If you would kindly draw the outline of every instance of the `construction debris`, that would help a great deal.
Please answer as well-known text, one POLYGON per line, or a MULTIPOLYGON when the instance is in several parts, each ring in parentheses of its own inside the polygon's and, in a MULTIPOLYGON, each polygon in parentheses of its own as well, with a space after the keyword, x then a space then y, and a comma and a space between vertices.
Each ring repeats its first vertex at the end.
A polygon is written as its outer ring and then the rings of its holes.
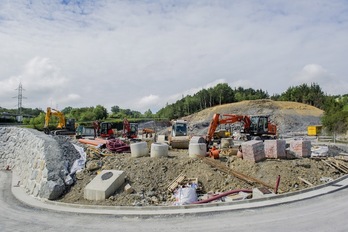
POLYGON ((313 146, 311 149, 311 157, 324 157, 328 156, 329 149, 328 146, 313 146))
POLYGON ((307 180, 301 177, 298 177, 299 180, 305 183, 311 187, 315 186, 307 180))
POLYGON ((168 192, 173 192, 178 186, 178 185, 182 183, 182 182, 185 178, 185 176, 181 173, 180 175, 171 182, 167 188, 168 192))
POLYGON ((348 166, 343 163, 343 161, 338 160, 334 159, 331 159, 327 160, 322 160, 322 162, 323 162, 329 166, 338 170, 342 172, 347 174, 348 172, 348 166))
POLYGON ((130 148, 129 144, 127 144, 120 139, 116 139, 118 138, 114 139, 110 139, 106 141, 106 145, 107 149, 111 151, 112 152, 120 153, 125 152, 130 152, 130 148))
POLYGON ((124 191, 128 194, 130 194, 134 192, 134 190, 130 184, 126 184, 125 188, 124 186, 124 191))
POLYGON ((225 174, 233 175, 240 179, 248 182, 249 183, 257 183, 262 185, 266 187, 272 188, 274 187, 262 181, 252 177, 246 175, 231 169, 225 166, 220 162, 215 160, 206 158, 201 158, 200 156, 200 159, 206 163, 211 165, 221 171, 227 173, 225 174))
POLYGON ((253 199, 257 199, 267 197, 275 196, 276 194, 272 192, 268 189, 264 187, 259 187, 261 188, 253 188, 252 193, 252 197, 253 199))

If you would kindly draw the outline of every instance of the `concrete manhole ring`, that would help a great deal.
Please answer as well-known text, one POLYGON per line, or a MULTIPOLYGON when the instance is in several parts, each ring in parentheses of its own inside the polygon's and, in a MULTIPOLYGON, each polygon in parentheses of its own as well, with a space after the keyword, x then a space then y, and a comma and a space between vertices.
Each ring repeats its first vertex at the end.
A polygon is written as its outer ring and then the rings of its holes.
POLYGON ((113 173, 111 172, 107 172, 105 173, 101 176, 102 181, 103 180, 106 180, 112 177, 113 175, 113 173))

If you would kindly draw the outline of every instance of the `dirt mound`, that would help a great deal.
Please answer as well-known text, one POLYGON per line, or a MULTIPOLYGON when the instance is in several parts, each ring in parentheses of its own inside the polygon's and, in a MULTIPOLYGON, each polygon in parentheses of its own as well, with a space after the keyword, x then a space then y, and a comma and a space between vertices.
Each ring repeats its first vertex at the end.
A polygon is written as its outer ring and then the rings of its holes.
POLYGON ((215 113, 224 114, 260 115, 270 115, 271 121, 277 125, 279 136, 296 132, 305 132, 307 127, 307 126, 320 124, 320 119, 323 114, 323 111, 315 107, 301 103, 282 101, 274 101, 265 99, 263 100, 243 101, 241 102, 221 105, 209 108, 183 118, 189 122, 192 129, 192 133, 202 135, 206 133, 206 130, 212 118, 215 113))

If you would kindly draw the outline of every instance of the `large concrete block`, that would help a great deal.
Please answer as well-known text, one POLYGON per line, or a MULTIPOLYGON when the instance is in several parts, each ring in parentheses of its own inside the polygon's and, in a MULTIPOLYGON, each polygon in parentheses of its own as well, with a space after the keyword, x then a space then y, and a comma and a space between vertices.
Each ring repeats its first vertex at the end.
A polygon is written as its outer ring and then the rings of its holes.
POLYGON ((258 162, 263 160, 265 159, 264 144, 262 141, 258 140, 253 140, 251 141, 250 141, 242 143, 242 145, 243 159, 246 160, 254 162, 258 162))
POLYGON ((276 158, 285 159, 286 157, 286 141, 284 140, 266 140, 264 141, 265 157, 268 158, 276 158))
POLYGON ((290 151, 294 153, 296 156, 297 157, 307 157, 307 158, 311 156, 311 142, 307 140, 293 140, 291 141, 290 142, 290 151))
POLYGON ((125 181, 125 173, 124 171, 116 170, 104 170, 99 174, 85 187, 84 192, 84 198, 90 200, 104 200, 111 196, 125 181))

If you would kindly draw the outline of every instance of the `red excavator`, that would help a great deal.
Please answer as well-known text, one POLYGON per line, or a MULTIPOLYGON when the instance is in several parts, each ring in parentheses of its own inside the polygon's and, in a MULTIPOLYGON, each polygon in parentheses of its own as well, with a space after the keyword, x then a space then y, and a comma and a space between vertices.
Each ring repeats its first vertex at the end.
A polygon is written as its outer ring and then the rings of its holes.
POLYGON ((125 138, 132 139, 136 139, 138 136, 138 124, 136 123, 129 123, 129 121, 125 118, 123 122, 123 137, 125 138))
POLYGON ((94 135, 95 137, 99 136, 103 138, 110 138, 114 137, 114 133, 112 129, 112 123, 108 122, 104 122, 94 121, 93 124, 94 131, 94 135))
POLYGON ((226 124, 233 124, 238 122, 242 124, 241 133, 246 135, 247 140, 255 139, 259 139, 263 140, 268 139, 275 139, 277 132, 277 128, 275 124, 271 123, 268 116, 258 116, 260 115, 254 116, 243 115, 229 114, 214 114, 214 115, 209 127, 206 139, 208 144, 213 140, 215 131, 219 125, 226 124))

